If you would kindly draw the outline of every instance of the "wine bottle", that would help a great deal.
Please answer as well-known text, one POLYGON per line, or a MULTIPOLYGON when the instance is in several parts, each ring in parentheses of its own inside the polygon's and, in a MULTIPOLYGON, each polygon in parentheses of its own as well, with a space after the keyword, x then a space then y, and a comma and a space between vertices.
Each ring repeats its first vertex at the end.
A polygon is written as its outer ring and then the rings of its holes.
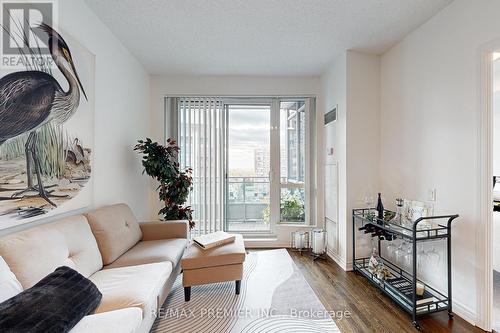
POLYGON ((377 204, 376 209, 378 213, 378 219, 383 220, 384 218, 384 208, 381 197, 381 193, 378 193, 378 200, 377 204))

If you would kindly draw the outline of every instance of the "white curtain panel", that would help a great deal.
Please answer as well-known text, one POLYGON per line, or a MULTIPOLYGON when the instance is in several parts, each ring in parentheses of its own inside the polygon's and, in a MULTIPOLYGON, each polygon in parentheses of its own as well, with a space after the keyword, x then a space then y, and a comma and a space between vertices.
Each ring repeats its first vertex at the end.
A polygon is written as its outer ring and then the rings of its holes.
POLYGON ((209 97, 205 98, 178 98, 177 103, 178 115, 177 113, 178 125, 177 132, 179 145, 181 149, 179 157, 181 168, 193 168, 193 188, 188 201, 194 211, 193 218, 196 224, 192 232, 192 237, 225 229, 224 228, 225 168, 226 118, 223 108, 223 103, 220 98, 209 97))

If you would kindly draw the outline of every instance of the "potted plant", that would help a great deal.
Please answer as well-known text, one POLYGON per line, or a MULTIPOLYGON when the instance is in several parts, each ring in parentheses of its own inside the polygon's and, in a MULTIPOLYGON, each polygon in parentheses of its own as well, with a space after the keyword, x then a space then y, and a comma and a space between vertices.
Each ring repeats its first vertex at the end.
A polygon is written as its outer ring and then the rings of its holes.
POLYGON ((194 223, 192 219, 192 210, 190 206, 184 206, 191 190, 193 181, 191 167, 181 172, 177 157, 180 150, 174 139, 167 139, 167 147, 155 142, 148 138, 144 140, 138 140, 138 144, 133 149, 143 155, 142 162, 144 169, 143 171, 160 183, 157 189, 159 199, 164 203, 164 207, 157 213, 163 216, 165 220, 188 220, 190 228, 194 228, 194 223))
MULTIPOLYGON (((281 198, 280 209, 281 218, 282 222, 294 222, 303 221, 305 217, 304 203, 300 195, 296 193, 294 194, 288 193, 281 198)), ((262 213, 264 223, 268 223, 270 219, 270 206, 267 206, 262 213)))
POLYGON ((292 222, 303 221, 305 217, 304 203, 301 197, 298 193, 292 193, 288 192, 281 200, 280 208, 281 216, 284 222, 292 222))

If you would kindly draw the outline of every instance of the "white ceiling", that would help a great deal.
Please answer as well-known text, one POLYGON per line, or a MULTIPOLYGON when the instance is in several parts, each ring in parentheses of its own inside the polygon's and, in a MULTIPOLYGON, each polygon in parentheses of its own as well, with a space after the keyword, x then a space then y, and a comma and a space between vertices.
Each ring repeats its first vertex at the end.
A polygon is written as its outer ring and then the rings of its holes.
POLYGON ((102 20, 137 58, 151 74, 212 75, 320 75, 331 61, 344 50, 351 49, 381 54, 453 0, 140 0, 85 0, 102 20))

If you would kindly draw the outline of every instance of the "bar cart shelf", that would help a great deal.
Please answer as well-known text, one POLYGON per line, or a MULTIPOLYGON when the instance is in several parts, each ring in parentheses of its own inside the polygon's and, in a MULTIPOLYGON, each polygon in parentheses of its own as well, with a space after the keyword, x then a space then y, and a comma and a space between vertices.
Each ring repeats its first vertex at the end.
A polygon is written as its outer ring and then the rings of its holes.
MULTIPOLYGON (((449 318, 452 319, 451 250, 451 224, 459 215, 447 215, 426 217, 420 218, 411 223, 392 222, 377 218, 373 213, 374 209, 353 209, 353 270, 363 276, 412 316, 412 324, 419 330, 418 318, 427 314, 444 311, 448 311, 449 318), (418 278, 417 265, 417 245, 428 240, 441 240, 446 241, 447 273, 447 293, 442 293, 418 278), (378 253, 390 273, 390 277, 381 280, 369 270, 369 257, 356 258, 356 235, 359 228, 364 229, 368 228, 374 232, 374 237, 378 237, 378 253), (412 245, 412 264, 413 268, 410 273, 386 258, 382 257, 381 248, 381 233, 386 237, 396 237, 404 239, 412 245), (424 285, 424 292, 422 296, 417 295, 417 282, 424 285)), ((384 216, 395 216, 394 212, 386 211, 384 216)))

